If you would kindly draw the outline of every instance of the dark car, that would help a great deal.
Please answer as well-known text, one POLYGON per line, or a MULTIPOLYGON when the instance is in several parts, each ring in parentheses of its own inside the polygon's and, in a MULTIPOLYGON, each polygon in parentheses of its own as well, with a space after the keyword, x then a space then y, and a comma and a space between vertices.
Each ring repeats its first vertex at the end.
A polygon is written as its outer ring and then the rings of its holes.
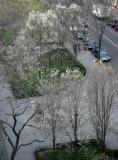
POLYGON ((82 40, 86 38, 86 35, 85 34, 82 30, 78 32, 78 38, 82 40))
POLYGON ((111 27, 113 23, 112 21, 107 21, 106 24, 107 26, 111 27))
MULTIPOLYGON (((109 55, 108 51, 107 51, 103 49, 101 49, 100 54, 100 60, 103 62, 107 62, 111 60, 111 56, 109 55)), ((92 50, 92 54, 98 59, 99 59, 98 50, 97 48, 96 50, 92 50)))
POLYGON ((88 33, 88 26, 86 25, 78 31, 78 38, 85 41, 86 38, 88 33))
POLYGON ((96 56, 98 56, 98 50, 96 48, 94 51, 94 48, 91 52, 96 58, 100 58, 96 56))
POLYGON ((118 25, 116 26, 115 27, 115 31, 117 31, 118 33, 118 25))
POLYGON ((93 42, 89 42, 88 46, 88 50, 96 50, 97 49, 97 45, 96 41, 91 41, 93 42))
POLYGON ((118 24, 118 20, 114 19, 112 20, 107 22, 107 25, 112 28, 115 28, 118 24))

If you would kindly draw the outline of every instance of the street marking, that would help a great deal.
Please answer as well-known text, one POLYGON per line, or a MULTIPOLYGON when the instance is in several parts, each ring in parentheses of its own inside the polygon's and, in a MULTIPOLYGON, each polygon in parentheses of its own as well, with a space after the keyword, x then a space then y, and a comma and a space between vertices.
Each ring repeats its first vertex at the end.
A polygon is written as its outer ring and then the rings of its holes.
MULTIPOLYGON (((105 39, 111 43, 111 44, 117 48, 118 48, 118 45, 110 39, 105 35, 103 35, 104 39, 105 39)), ((96 30, 92 25, 88 24, 95 32, 96 30)))

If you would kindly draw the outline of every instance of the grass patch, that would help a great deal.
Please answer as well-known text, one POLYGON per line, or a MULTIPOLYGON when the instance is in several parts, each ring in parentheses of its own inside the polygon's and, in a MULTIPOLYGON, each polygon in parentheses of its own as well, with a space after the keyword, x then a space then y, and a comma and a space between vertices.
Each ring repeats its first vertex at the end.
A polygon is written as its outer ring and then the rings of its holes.
POLYGON ((2 36, 1 40, 3 43, 3 44, 7 46, 12 44, 15 38, 12 33, 8 32, 5 32, 2 36))
MULTIPOLYGON (((54 84, 55 83, 59 83, 62 74, 66 74, 67 69, 69 72, 73 71, 72 72, 68 74, 71 74, 71 78, 75 77, 78 79, 79 79, 84 76, 85 76, 86 72, 85 68, 72 56, 67 49, 56 49, 49 53, 45 53, 44 55, 39 58, 39 63, 38 68, 36 67, 33 68, 28 70, 25 72, 25 76, 21 76, 18 72, 19 71, 14 71, 11 78, 11 86, 15 97, 19 99, 19 98, 23 98, 27 96, 33 97, 35 96, 39 96, 43 93, 41 93, 41 89, 42 85, 45 85, 44 82, 46 83, 49 82, 54 84), (73 73, 74 72, 74 75, 73 77, 73 73), (77 73, 77 77, 76 75, 77 73)), ((66 83, 67 81, 69 79, 66 79, 66 83)), ((68 78, 67 76, 66 78, 68 78)), ((70 78, 70 75, 69 76, 70 78)))
POLYGON ((56 50, 51 51, 53 52, 47 53, 40 58, 40 62, 39 66, 42 70, 43 69, 49 70, 49 68, 52 69, 56 69, 64 71, 67 68, 72 69, 72 70, 76 68, 79 68, 80 71, 83 76, 87 75, 86 74, 86 71, 82 64, 76 60, 74 56, 66 49, 54 49, 56 50))
POLYGON ((11 85, 14 96, 18 99, 28 97, 26 96, 32 97, 36 96, 40 96, 40 94, 38 90, 37 89, 38 86, 40 86, 40 80, 38 78, 37 73, 33 73, 33 72, 28 74, 27 77, 27 79, 23 78, 22 79, 16 71, 13 75, 12 73, 12 78, 11 85))
POLYGON ((40 12, 47 10, 47 6, 42 2, 44 1, 38 0, 30 0, 32 1, 28 0, 30 1, 26 0, 8 0, 11 2, 15 4, 18 4, 19 6, 24 8, 24 12, 28 12, 26 13, 33 11, 31 10, 38 11, 42 11, 40 12))

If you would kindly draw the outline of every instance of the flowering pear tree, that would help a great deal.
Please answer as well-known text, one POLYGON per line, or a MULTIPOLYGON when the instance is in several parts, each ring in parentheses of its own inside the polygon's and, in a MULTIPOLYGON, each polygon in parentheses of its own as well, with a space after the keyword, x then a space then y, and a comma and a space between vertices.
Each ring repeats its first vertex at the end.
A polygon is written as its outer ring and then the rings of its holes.
MULTIPOLYGON (((68 36, 71 31, 71 29, 73 33, 76 25, 77 29, 80 27, 82 22, 80 8, 75 4, 73 4, 69 7, 61 6, 57 6, 56 9, 52 9, 48 10, 45 12, 34 11, 30 12, 28 18, 25 23, 25 27, 21 32, 17 38, 14 46, 8 48, 8 55, 6 56, 10 56, 13 57, 12 60, 16 58, 20 59, 24 62, 23 65, 29 61, 27 60, 31 60, 33 62, 32 64, 36 63, 38 61, 39 64, 39 58, 41 53, 44 52, 48 51, 48 52, 56 47, 57 48, 63 48, 65 43, 68 41, 75 41, 75 35, 71 33, 71 37, 68 36)), ((50 60, 50 55, 49 57, 49 62, 50 60)))
MULTIPOLYGON (((82 13, 81 7, 75 4, 71 4, 69 7, 58 5, 56 6, 56 10, 59 20, 60 18, 60 23, 65 27, 66 31, 68 34, 68 40, 74 49, 74 44, 75 46, 78 42, 78 35, 77 37, 78 32, 82 27, 83 24, 82 13)), ((78 53, 75 53, 75 57, 76 55, 78 53)))
POLYGON ((44 73, 49 73, 49 79, 50 81, 51 69, 51 56, 52 50, 57 49, 58 55, 60 54, 61 59, 60 64, 60 70, 62 69, 63 53, 65 52, 61 52, 60 49, 64 49, 66 46, 65 44, 69 41, 72 45, 72 47, 75 42, 75 35, 71 30, 71 28, 73 28, 75 24, 80 27, 81 21, 79 17, 80 13, 79 7, 74 4, 69 7, 61 6, 57 6, 56 9, 52 9, 48 10, 45 12, 34 11, 30 12, 27 20, 26 20, 24 29, 20 32, 18 37, 16 39, 13 46, 9 46, 8 49, 7 53, 8 65, 9 65, 8 70, 8 72, 11 67, 9 74, 17 72, 16 73, 20 74, 21 78, 23 77, 27 78, 26 76, 30 68, 34 68, 36 70, 40 72, 39 64, 40 62, 40 56, 43 54, 47 54, 48 60, 48 69, 44 67, 44 70, 48 70, 44 73), (61 13, 59 10, 61 7, 61 13), (62 13, 63 10, 63 15, 62 13))

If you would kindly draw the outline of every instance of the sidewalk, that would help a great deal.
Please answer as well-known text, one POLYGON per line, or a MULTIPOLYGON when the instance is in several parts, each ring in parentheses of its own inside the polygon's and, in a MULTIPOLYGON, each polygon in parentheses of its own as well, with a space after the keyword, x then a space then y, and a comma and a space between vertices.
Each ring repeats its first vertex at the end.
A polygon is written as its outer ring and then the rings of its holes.
MULTIPOLYGON (((91 73, 91 72, 93 69, 95 65, 94 62, 95 59, 89 51, 80 50, 77 55, 77 58, 80 63, 86 68, 87 72, 87 74, 91 73)), ((67 47, 68 49, 71 53, 73 53, 74 56, 73 50, 71 44, 67 42, 65 45, 66 49, 67 47)))
POLYGON ((79 61, 79 62, 83 64, 83 65, 86 69, 88 74, 90 74, 94 67, 95 66, 94 61, 95 59, 89 51, 81 51, 80 53, 79 51, 77 58, 79 61))
MULTIPOLYGON (((2 108, 2 104, 1 100, 8 96, 9 94, 10 96, 9 88, 8 90, 9 86, 8 83, 6 81, 6 77, 3 65, 1 63, 0 65, 0 111, 2 108)), ((7 160, 8 156, 7 158, 7 150, 5 140, 2 129, 1 128, 1 122, 0 124, 0 160, 7 160)), ((2 113, 0 113, 0 116, 2 116, 2 113)))

